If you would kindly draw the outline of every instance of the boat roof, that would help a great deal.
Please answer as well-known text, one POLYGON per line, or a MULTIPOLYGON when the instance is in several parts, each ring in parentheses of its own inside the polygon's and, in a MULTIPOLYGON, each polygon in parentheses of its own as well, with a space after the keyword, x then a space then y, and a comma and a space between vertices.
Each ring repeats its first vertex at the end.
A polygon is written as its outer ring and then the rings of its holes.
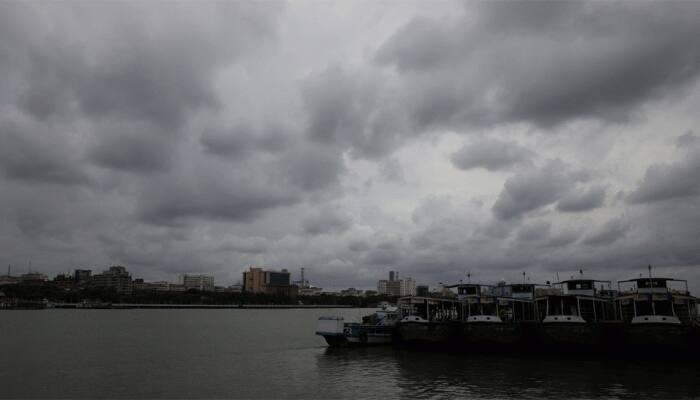
POLYGON ((399 298, 399 303, 422 303, 426 301, 430 303, 436 304, 442 302, 446 302, 458 303, 461 301, 454 299, 431 297, 408 296, 399 298))
POLYGON ((607 283, 611 284, 611 281, 606 280, 586 279, 578 278, 580 279, 570 279, 554 283, 557 284, 569 283, 584 282, 592 282, 607 283))
POLYGON ((647 281, 651 280, 655 280, 660 281, 658 280, 666 281, 670 281, 687 282, 687 280, 670 278, 658 277, 644 277, 640 278, 637 278, 619 281, 617 283, 630 282, 647 281))
POLYGON ((495 286, 493 285, 484 284, 478 283, 457 283, 459 284, 445 285, 442 287, 446 288, 465 287, 486 287, 495 286))

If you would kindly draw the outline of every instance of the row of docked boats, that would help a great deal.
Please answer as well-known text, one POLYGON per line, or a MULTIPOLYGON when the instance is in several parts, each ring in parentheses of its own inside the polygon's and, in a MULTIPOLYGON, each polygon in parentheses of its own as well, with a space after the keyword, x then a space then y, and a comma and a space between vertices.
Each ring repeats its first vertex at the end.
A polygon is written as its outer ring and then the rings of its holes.
POLYGON ((474 351, 540 352, 545 351, 626 353, 651 354, 676 352, 689 353, 700 352, 700 328, 695 297, 690 295, 686 281, 668 278, 654 277, 650 276, 618 282, 617 290, 612 288, 611 282, 580 278, 543 285, 529 283, 489 285, 462 283, 446 287, 457 293, 455 297, 400 297, 397 307, 380 310, 358 323, 345 322, 341 317, 321 317, 316 333, 325 338, 329 345, 382 344, 392 343, 413 346, 444 347, 474 351))

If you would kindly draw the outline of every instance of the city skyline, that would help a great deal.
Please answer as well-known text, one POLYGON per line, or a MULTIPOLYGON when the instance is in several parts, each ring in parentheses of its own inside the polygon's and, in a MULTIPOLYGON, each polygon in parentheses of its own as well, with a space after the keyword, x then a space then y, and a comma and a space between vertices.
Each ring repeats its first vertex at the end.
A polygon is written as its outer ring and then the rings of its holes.
POLYGON ((316 286, 327 288, 372 287, 392 269, 421 283, 457 282, 469 273, 477 282, 520 281, 524 271, 539 283, 583 271, 591 277, 613 281, 638 277, 651 263, 655 274, 690 280, 691 291, 700 292, 700 114, 699 2, 411 2, 393 3, 364 1, 348 3, 263 2, 187 3, 132 2, 0 3, 0 156, 0 265, 12 264, 18 274, 30 259, 35 270, 52 275, 89 265, 126 265, 134 275, 150 281, 171 280, 183 273, 213 275, 217 282, 236 282, 250 265, 305 270, 316 286))

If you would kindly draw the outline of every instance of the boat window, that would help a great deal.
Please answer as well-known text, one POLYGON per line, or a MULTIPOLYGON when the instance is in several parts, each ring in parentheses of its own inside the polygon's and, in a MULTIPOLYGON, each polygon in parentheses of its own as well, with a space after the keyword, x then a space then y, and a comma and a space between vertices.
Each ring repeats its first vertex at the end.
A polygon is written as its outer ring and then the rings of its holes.
POLYGON ((636 312, 637 316, 648 315, 652 315, 653 311, 651 306, 651 302, 646 300, 644 301, 636 301, 636 312))
POLYGON ((668 285, 666 285, 666 281, 667 280, 663 279, 651 278, 653 279, 641 279, 637 281, 637 286, 640 288, 664 288, 668 285))
POLYGON ((467 287, 459 287, 458 293, 464 295, 476 295, 477 293, 477 288, 474 286, 471 286, 467 287))
POLYGON ((575 281, 571 282, 567 282, 567 288, 570 290, 589 290, 593 288, 593 282, 587 281, 575 281))

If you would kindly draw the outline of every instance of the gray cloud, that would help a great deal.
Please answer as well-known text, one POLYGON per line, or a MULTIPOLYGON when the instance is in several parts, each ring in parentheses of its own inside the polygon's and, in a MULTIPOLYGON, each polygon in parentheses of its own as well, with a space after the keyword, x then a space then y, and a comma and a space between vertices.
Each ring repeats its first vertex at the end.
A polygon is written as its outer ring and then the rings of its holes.
POLYGON ((263 175, 247 175, 239 172, 227 170, 226 165, 214 165, 207 163, 195 167, 193 171, 179 171, 161 179, 158 185, 149 186, 142 191, 137 204, 138 213, 146 220, 161 224, 169 224, 184 218, 228 219, 235 221, 250 221, 259 216, 262 211, 276 207, 293 204, 299 201, 300 193, 292 187, 282 185, 263 175))
POLYGON ((61 140, 60 133, 30 119, 7 116, 0 116, 0 169, 7 177, 12 179, 50 183, 71 184, 85 184, 91 182, 91 177, 79 163, 80 152, 75 150, 78 144, 69 140, 61 140))
POLYGON ((368 20, 360 35, 354 17, 387 12, 381 5, 369 1, 341 16, 324 3, 196 3, 4 3, 0 9, 0 264, 24 265, 30 257, 35 268, 51 274, 86 265, 98 270, 115 263, 126 264, 135 276, 152 280, 173 279, 179 271, 215 274, 220 285, 239 281, 241 269, 254 264, 297 271, 303 264, 315 284, 331 289, 344 285, 370 288, 391 268, 429 284, 460 280, 468 270, 480 281, 521 279, 523 270, 540 282, 573 265, 612 278, 651 263, 691 274, 698 260, 698 139, 691 131, 677 139, 671 132, 684 132, 697 125, 698 24, 697 3, 445 3, 426 8, 417 3, 403 3, 379 24, 368 20), (482 168, 502 173, 467 174, 454 169, 482 168), (626 193, 625 201, 606 202, 606 193, 626 193))
POLYGON ((383 84, 380 77, 372 74, 367 74, 347 72, 338 67, 330 67, 321 74, 308 79, 303 86, 303 99, 309 118, 308 136, 313 140, 327 145, 340 145, 344 148, 350 148, 352 156, 371 158, 376 158, 394 148, 400 143, 401 133, 405 133, 403 118, 403 112, 389 95, 382 93, 383 84))
POLYGON ((598 231, 591 234, 584 238, 583 242, 584 244, 594 246, 609 245, 625 236, 631 227, 631 223, 627 220, 623 218, 614 218, 605 223, 598 231))
POLYGON ((309 216, 303 220, 303 229, 305 233, 312 235, 316 235, 332 233, 341 233, 349 229, 352 223, 351 218, 336 211, 330 209, 326 209, 309 216))
POLYGON ((526 148, 516 143, 491 140, 485 140, 478 142, 466 145, 452 155, 451 160, 456 167, 466 170, 481 167, 492 171, 511 168, 517 165, 528 165, 535 154, 526 148))
POLYGON ((459 16, 446 19, 417 18, 403 27, 379 49, 375 58, 380 65, 396 67, 403 78, 413 83, 405 95, 417 123, 423 126, 456 126, 524 121, 547 127, 571 120, 589 118, 611 121, 626 120, 638 105, 673 89, 681 90, 683 85, 696 79, 700 69, 700 52, 693 40, 700 32, 697 16, 700 6, 693 2, 673 2, 663 6, 651 3, 609 3, 579 2, 554 5, 545 1, 514 4, 483 2, 459 16))
POLYGON ((148 124, 125 123, 115 126, 101 127, 99 138, 94 138, 92 144, 87 151, 87 159, 99 167, 140 173, 147 173, 168 168, 171 160, 175 155, 177 143, 177 137, 158 135, 158 128, 148 124))
POLYGON ((602 206, 605 198, 606 188, 602 186, 593 186, 584 191, 573 192, 567 195, 557 202, 556 209, 562 212, 578 212, 589 211, 602 206))
POLYGON ((693 151, 687 155, 684 159, 676 163, 668 164, 658 164, 650 166, 646 171, 644 178, 639 184, 639 187, 627 197, 628 202, 634 204, 652 202, 698 195, 700 191, 700 151, 693 151))
POLYGON ((524 242, 528 242, 539 241, 546 238, 549 234, 551 230, 551 223, 544 221, 538 221, 540 222, 531 223, 527 225, 522 227, 518 230, 517 235, 518 240, 524 242))
POLYGON ((566 172, 566 166, 560 160, 550 161, 540 170, 522 173, 514 175, 505 182, 503 190, 494 204, 492 210, 495 216, 502 220, 512 219, 555 202, 574 187, 577 177, 575 173, 566 172))
POLYGON ((229 129, 207 130, 200 139, 201 144, 206 151, 212 154, 227 157, 243 158, 255 154, 259 151, 275 153, 283 150, 293 143, 289 133, 285 132, 285 129, 279 126, 268 126, 263 128, 253 125, 243 123, 229 129))

